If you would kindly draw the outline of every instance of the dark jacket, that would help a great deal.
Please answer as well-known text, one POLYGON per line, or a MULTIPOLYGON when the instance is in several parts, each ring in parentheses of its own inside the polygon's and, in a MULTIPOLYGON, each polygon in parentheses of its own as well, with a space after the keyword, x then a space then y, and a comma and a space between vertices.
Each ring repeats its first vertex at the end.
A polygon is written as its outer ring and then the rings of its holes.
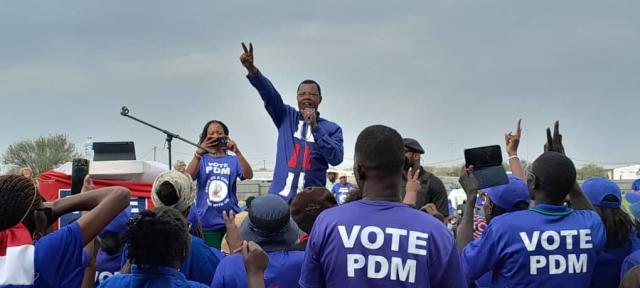
MULTIPOLYGON (((447 191, 442 181, 436 176, 421 167, 419 180, 420 180, 421 187, 416 198, 416 203, 415 207, 418 209, 429 203, 433 203, 439 212, 446 217, 449 215, 447 191)), ((401 195, 401 199, 403 199, 406 193, 406 185, 407 179, 406 175, 403 174, 401 195)))

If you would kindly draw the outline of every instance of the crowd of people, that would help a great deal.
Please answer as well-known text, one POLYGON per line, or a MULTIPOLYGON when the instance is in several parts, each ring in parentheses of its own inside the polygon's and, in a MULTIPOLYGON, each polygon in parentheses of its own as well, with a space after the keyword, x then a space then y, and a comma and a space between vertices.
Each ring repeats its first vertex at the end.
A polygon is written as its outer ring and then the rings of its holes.
POLYGON ((253 170, 223 122, 215 119, 204 124, 195 154, 188 164, 183 162, 157 176, 150 191, 153 207, 134 217, 129 206, 130 192, 121 186, 96 189, 87 175, 81 193, 50 202, 42 197, 28 170, 0 177, 0 287, 404 287, 640 287, 640 180, 625 194, 615 182, 597 176, 578 184, 574 163, 566 156, 558 122, 548 132, 543 153, 531 164, 523 168, 517 153, 522 131, 520 121, 515 132, 505 134, 505 147, 511 172, 507 184, 480 189, 471 164, 462 166, 459 181, 467 196, 461 215, 451 207, 443 182, 420 165, 425 150, 416 139, 401 136, 395 129, 380 124, 367 127, 356 137, 353 171, 356 183, 348 183, 348 177, 328 168, 342 163, 344 153, 342 131, 339 125, 321 117, 317 109, 323 100, 319 83, 306 79, 298 86, 297 109, 288 105, 254 63, 253 44, 243 45, 241 64, 247 69, 249 82, 257 89, 279 134, 273 180, 268 194, 246 199, 245 207, 239 204, 236 183, 253 177, 253 170), (81 211, 79 219, 54 231, 50 227, 64 214, 81 211), (623 198, 630 203, 628 211, 622 207, 623 198))

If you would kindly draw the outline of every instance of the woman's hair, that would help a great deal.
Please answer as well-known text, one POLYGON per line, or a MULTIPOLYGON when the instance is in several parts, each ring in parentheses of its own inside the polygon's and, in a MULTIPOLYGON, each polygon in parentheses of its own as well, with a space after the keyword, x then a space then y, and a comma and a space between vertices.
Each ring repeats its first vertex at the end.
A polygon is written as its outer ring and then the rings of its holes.
MULTIPOLYGON (((594 206, 596 211, 600 216, 605 226, 607 239, 607 247, 617 248, 623 246, 627 240, 629 241, 631 233, 634 227, 634 224, 630 216, 621 208, 610 208, 594 206)), ((617 200, 615 196, 611 195, 607 195, 603 200, 613 202, 617 200)))
POLYGON ((198 144, 201 144, 205 140, 207 136, 207 132, 210 125, 216 123, 223 127, 224 134, 227 136, 229 136, 229 130, 227 126, 222 122, 217 120, 212 120, 208 122, 207 122, 203 128, 201 134, 200 133, 200 138, 198 144))
POLYGON ((125 238, 128 245, 128 256, 132 264, 154 266, 167 266, 174 267, 176 263, 182 262, 186 256, 188 252, 190 241, 187 222, 183 215, 175 209, 168 207, 160 207, 153 210, 144 210, 138 218, 129 222, 125 238))
POLYGON ((42 197, 40 197, 32 180, 28 178, 18 175, 7 175, 5 176, 0 176, 0 231, 10 228, 18 224, 23 218, 29 220, 25 224, 30 231, 33 231, 33 225, 31 217, 24 217, 29 215, 39 206, 42 201, 42 197))

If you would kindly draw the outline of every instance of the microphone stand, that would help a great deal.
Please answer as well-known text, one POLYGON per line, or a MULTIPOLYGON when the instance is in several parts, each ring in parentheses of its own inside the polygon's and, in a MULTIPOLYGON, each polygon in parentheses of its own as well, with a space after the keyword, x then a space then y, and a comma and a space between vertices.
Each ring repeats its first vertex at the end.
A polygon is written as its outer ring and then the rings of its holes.
POLYGON ((166 135, 166 140, 168 150, 169 168, 170 170, 172 166, 172 140, 175 138, 180 140, 197 148, 201 148, 213 154, 213 151, 205 147, 201 147, 201 146, 188 140, 183 138, 177 134, 171 132, 144 121, 136 117, 129 115, 130 110, 125 106, 123 106, 120 114, 125 117, 129 118, 150 127, 159 131, 166 135))

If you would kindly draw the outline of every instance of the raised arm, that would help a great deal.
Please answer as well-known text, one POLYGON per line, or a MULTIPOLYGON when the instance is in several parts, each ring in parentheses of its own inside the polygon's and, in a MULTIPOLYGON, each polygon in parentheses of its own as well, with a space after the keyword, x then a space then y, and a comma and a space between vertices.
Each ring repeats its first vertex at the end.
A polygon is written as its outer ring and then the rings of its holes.
POLYGON ((258 91, 264 103, 266 109, 273 121, 277 126, 281 123, 282 119, 286 112, 286 106, 283 101, 281 96, 268 79, 262 75, 254 63, 253 47, 251 42, 248 49, 244 43, 242 43, 243 53, 240 57, 240 61, 246 69, 248 73, 247 77, 250 82, 258 91))
MULTIPOLYGON (((592 204, 586 196, 581 189, 577 181, 569 192, 569 196, 572 208, 576 210, 595 210, 592 204)), ((557 152, 565 155, 565 149, 562 142, 562 136, 559 131, 559 121, 555 121, 553 135, 548 127, 546 131, 547 135, 547 142, 544 147, 544 152, 550 151, 557 152)))
POLYGON ((88 211, 77 220, 77 222, 83 235, 83 245, 85 246, 96 237, 99 232, 114 218, 124 209, 129 205, 130 199, 130 195, 129 190, 123 187, 107 187, 63 198, 51 203, 52 216, 57 219, 59 216, 76 211, 88 211))
POLYGON ((415 206, 416 204, 418 191, 420 190, 421 186, 419 179, 420 171, 419 169, 415 169, 418 171, 413 172, 413 168, 411 166, 407 172, 407 181, 405 189, 406 192, 402 202, 410 206, 415 206))
POLYGON ((521 124, 521 118, 517 125, 516 133, 514 134, 511 132, 505 134, 506 151, 509 158, 508 159, 513 175, 521 179, 522 180, 526 180, 524 172, 520 160, 518 156, 517 151, 522 133, 521 124))
POLYGON ((473 166, 467 167, 463 167, 459 181, 467 196, 466 205, 463 216, 457 230, 456 243, 458 251, 461 252, 467 244, 473 240, 473 223, 474 211, 478 189, 478 184, 473 172, 473 166))
POLYGON ((313 135, 319 151, 325 158, 330 165, 336 166, 342 163, 344 154, 343 137, 342 131, 340 127, 336 125, 336 128, 332 131, 327 131, 319 125, 312 129, 313 135))

